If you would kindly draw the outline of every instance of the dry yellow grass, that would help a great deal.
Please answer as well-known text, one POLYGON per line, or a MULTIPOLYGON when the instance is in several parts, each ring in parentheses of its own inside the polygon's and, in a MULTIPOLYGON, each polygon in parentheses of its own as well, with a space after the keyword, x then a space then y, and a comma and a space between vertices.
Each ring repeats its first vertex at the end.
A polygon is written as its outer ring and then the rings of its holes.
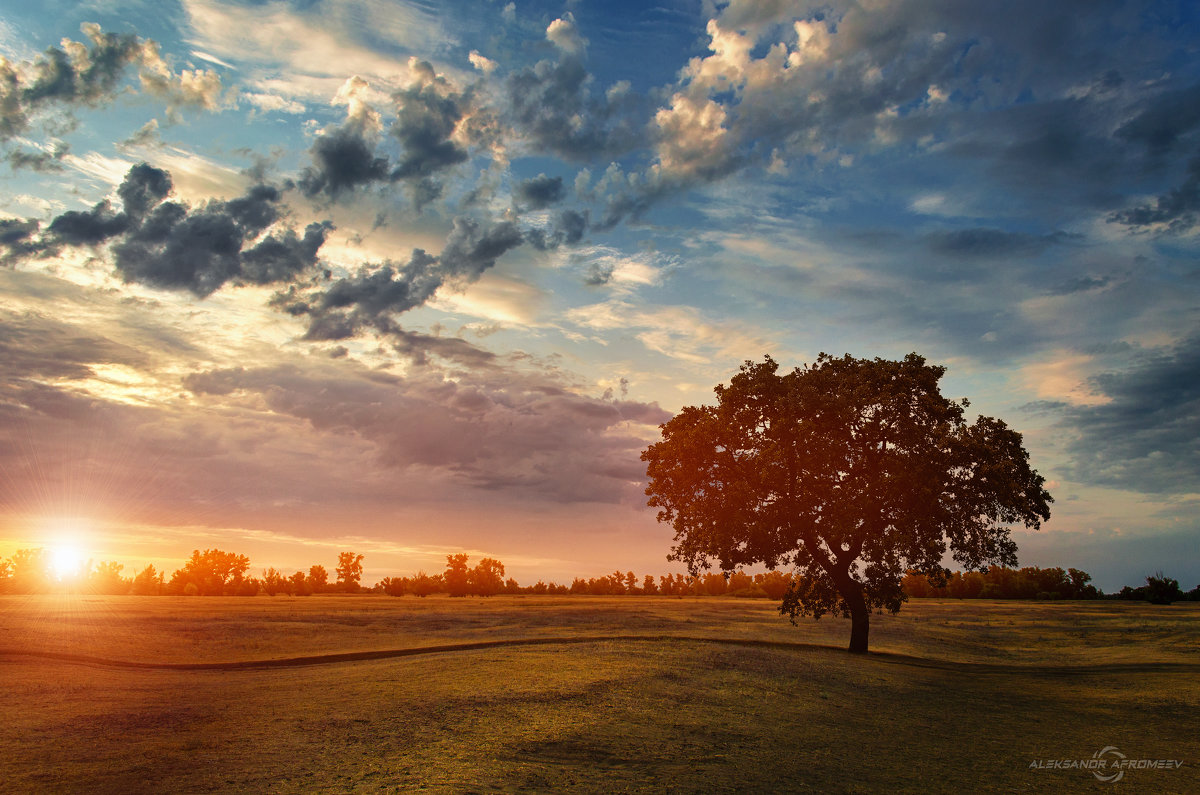
MULTIPOLYGON (((378 660, 239 671, 134 670, 0 653, 7 694, 0 712, 0 791, 137 791, 731 792, 1196 791, 1200 746, 1194 726, 1200 699, 1200 612, 1196 606, 918 601, 895 617, 874 617, 872 649, 930 659, 933 668, 882 655, 860 658, 835 649, 749 646, 692 640, 630 640, 495 648, 378 660), (1181 771, 1129 771, 1119 785, 1102 784, 1086 771, 1029 770, 1034 759, 1086 759, 1108 744, 1133 758, 1182 759, 1181 771), (1071 673, 1063 666, 1099 666, 1071 673)), ((844 644, 849 627, 838 619, 791 626, 767 603, 738 600, 575 597, 468 600, 361 597, 214 599, 63 597, 0 597, 0 647, 149 662, 225 662, 505 639, 629 635, 844 644)))

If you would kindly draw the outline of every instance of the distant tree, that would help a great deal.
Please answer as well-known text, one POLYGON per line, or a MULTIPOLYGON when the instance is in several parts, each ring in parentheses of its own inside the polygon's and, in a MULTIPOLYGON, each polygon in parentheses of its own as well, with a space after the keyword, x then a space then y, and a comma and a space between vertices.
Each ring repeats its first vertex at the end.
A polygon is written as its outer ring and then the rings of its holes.
POLYGON ((780 606, 792 618, 838 613, 851 617, 850 652, 867 652, 870 615, 873 608, 897 612, 906 597, 900 585, 904 571, 940 572, 947 547, 968 570, 993 564, 1014 565, 1016 548, 1008 527, 1017 522, 1036 529, 1049 517, 1050 496, 1043 487, 1044 479, 1031 468, 1020 435, 998 420, 981 416, 971 425, 963 418, 967 403, 944 399, 937 385, 945 371, 913 353, 900 362, 820 355, 815 363, 781 376, 770 356, 760 363, 746 362, 728 386, 716 387, 717 406, 686 407, 662 428, 663 440, 646 449, 649 504, 660 509, 658 518, 676 529, 671 559, 685 562, 693 576, 716 561, 725 572, 753 563, 794 565, 798 575, 780 606))
POLYGON ((1147 583, 1145 587, 1145 599, 1152 604, 1165 605, 1184 599, 1184 595, 1177 580, 1165 576, 1162 571, 1158 571, 1154 575, 1147 577, 1147 583))
POLYGON ((288 592, 293 595, 300 596, 306 596, 311 594, 312 590, 308 579, 303 571, 299 570, 291 575, 288 579, 288 592))
POLYGON ((469 557, 464 553, 447 555, 447 565, 442 577, 446 592, 452 597, 464 597, 471 591, 471 574, 468 564, 469 557))
POLYGON ((272 597, 278 593, 288 593, 289 582, 275 567, 270 567, 264 570, 261 582, 263 592, 272 597))
POLYGON ((362 563, 364 556, 350 552, 339 553, 338 564, 335 569, 336 577, 336 585, 339 590, 350 592, 357 592, 360 588, 360 582, 363 571, 362 563))
POLYGON ((101 594, 118 595, 128 593, 131 586, 131 581, 121 576, 123 565, 116 562, 102 561, 88 574, 88 588, 94 592, 101 594))
POLYGON ((198 595, 243 595, 249 585, 244 575, 249 567, 249 559, 244 555, 226 552, 216 549, 202 551, 194 550, 191 557, 182 568, 173 573, 168 589, 171 593, 186 593, 190 584, 198 595))
POLYGON ((644 577, 641 590, 644 595, 655 595, 660 591, 653 575, 648 574, 644 577))
POLYGON ((702 593, 705 595, 715 596, 724 595, 728 589, 728 582, 723 575, 710 572, 706 572, 701 578, 702 593))
POLYGON ((659 577, 659 593, 666 596, 679 596, 685 593, 682 583, 682 575, 668 574, 659 577))
POLYGON ((328 574, 326 569, 322 566, 318 564, 310 567, 306 580, 309 589, 311 593, 320 593, 328 588, 328 574))
POLYGON ((761 588, 769 599, 776 600, 782 600, 790 588, 792 579, 791 574, 778 571, 769 571, 755 576, 755 583, 757 587, 761 588))
POLYGON ((1091 575, 1084 571, 1073 568, 1068 568, 1068 574, 1070 589, 1070 594, 1068 598, 1075 599, 1094 599, 1099 596, 1099 592, 1096 586, 1090 584, 1092 579, 1091 575))
POLYGON ((1090 584, 1091 574, 1077 569, 1025 567, 1018 570, 1000 566, 992 566, 981 572, 943 572, 941 577, 932 578, 917 572, 907 572, 902 581, 902 587, 907 595, 914 598, 935 597, 1003 599, 1099 599, 1100 591, 1090 584))
POLYGON ((749 590, 755 587, 754 581, 752 577, 740 569, 729 574, 726 591, 731 594, 749 590))
POLYGON ((409 583, 409 592, 418 597, 426 597, 431 594, 437 592, 440 586, 440 578, 427 575, 424 571, 420 571, 409 583))
POLYGON ((389 577, 384 577, 377 585, 378 590, 390 596, 403 596, 408 591, 409 585, 409 579, 401 577, 397 578, 389 577))
POLYGON ((50 557, 44 548, 27 548, 17 550, 10 560, 11 574, 9 580, 9 590, 18 593, 35 593, 47 590, 51 584, 50 557))
POLYGON ((513 578, 507 578, 504 583, 504 593, 508 595, 521 594, 522 589, 518 582, 513 578))
POLYGON ((137 574, 131 583, 130 592, 135 595, 160 595, 164 588, 164 574, 156 571, 154 565, 147 565, 147 567, 137 574))
POLYGON ((480 596, 492 596, 504 591, 504 578, 505 570, 503 565, 500 561, 490 558, 484 558, 469 572, 468 579, 470 592, 480 596))

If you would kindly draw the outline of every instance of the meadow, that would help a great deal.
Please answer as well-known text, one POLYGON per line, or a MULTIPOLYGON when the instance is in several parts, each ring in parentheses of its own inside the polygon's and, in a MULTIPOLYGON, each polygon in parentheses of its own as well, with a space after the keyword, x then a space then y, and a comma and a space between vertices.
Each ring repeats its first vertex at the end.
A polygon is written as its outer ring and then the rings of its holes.
POLYGON ((1200 604, 1157 607, 1142 603, 913 600, 898 616, 873 615, 870 656, 847 654, 848 621, 826 618, 793 626, 768 601, 727 598, 591 597, 396 598, 371 596, 214 598, 59 595, 0 597, 0 673, 6 686, 0 709, 0 791, 23 792, 842 792, 1199 792, 1200 604), (1127 769, 1119 782, 1102 782, 1086 769, 1030 769, 1038 760, 1086 760, 1110 745, 1130 759, 1182 760, 1180 769, 1127 769))

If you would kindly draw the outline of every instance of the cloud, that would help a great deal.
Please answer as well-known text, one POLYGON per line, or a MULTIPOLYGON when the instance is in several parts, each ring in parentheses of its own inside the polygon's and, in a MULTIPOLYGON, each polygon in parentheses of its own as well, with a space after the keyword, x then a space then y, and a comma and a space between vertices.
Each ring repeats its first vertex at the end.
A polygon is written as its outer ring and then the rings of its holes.
POLYGON ((673 258, 658 256, 629 256, 617 249, 605 246, 594 246, 571 254, 569 260, 573 265, 584 265, 584 284, 590 287, 607 286, 618 295, 627 295, 642 287, 662 284, 665 272, 675 264, 673 258))
POLYGON ((1165 92, 1149 98, 1133 118, 1121 125, 1116 131, 1116 136, 1129 142, 1143 144, 1152 155, 1166 155, 1200 126, 1200 83, 1184 88, 1165 92))
POLYGON ((139 219, 144 218, 148 211, 158 204, 170 194, 172 189, 172 180, 167 172, 142 162, 132 167, 117 191, 129 216, 139 219))
POLYGON ((562 200, 565 195, 562 176, 549 177, 540 173, 537 177, 521 181, 517 185, 514 190, 514 199, 532 209, 543 209, 562 200))
POLYGON ((650 306, 620 298, 600 303, 571 309, 566 314, 567 320, 580 327, 599 331, 626 330, 649 350, 678 361, 696 365, 710 365, 718 358, 733 362, 745 359, 748 351, 766 351, 772 348, 771 343, 753 329, 748 329, 736 322, 707 319, 698 309, 686 306, 650 306))
POLYGON ((586 67, 586 41, 579 35, 572 18, 568 16, 552 21, 546 32, 546 38, 556 46, 556 56, 510 74, 505 81, 505 106, 501 115, 535 152, 551 152, 571 160, 587 161, 602 155, 626 152, 638 144, 641 125, 636 121, 640 108, 639 100, 627 92, 615 90, 596 97, 592 90, 592 78, 586 67))
POLYGON ((28 130, 34 116, 52 107, 68 109, 74 106, 95 106, 113 99, 130 67, 136 66, 144 91, 165 101, 169 112, 173 114, 183 107, 216 108, 221 86, 220 76, 206 70, 186 70, 177 74, 164 62, 154 41, 141 39, 133 34, 106 33, 93 22, 81 26, 89 44, 64 39, 61 48, 51 47, 35 60, 14 64, 0 58, 0 141, 28 130))
POLYGON ((1158 227, 1170 233, 1182 233, 1196 228, 1200 208, 1200 155, 1188 162, 1185 180, 1176 188, 1157 198, 1152 205, 1144 205, 1111 214, 1107 220, 1134 228, 1158 227))
POLYGON ((112 248, 116 269, 125 279, 167 289, 185 289, 200 297, 207 296, 229 282, 244 284, 267 284, 290 280, 315 265, 318 251, 332 225, 327 222, 309 224, 301 239, 290 229, 260 237, 261 233, 278 220, 280 194, 275 187, 259 185, 251 188, 247 195, 228 201, 210 201, 196 208, 173 202, 160 204, 134 229, 112 248))
POLYGON ((312 340, 340 340, 350 338, 366 328, 393 335, 398 333, 392 317, 425 304, 446 283, 473 283, 506 252, 524 242, 521 233, 512 222, 501 222, 485 228, 472 218, 460 216, 455 219, 439 255, 433 256, 420 249, 414 249, 407 263, 400 265, 390 262, 360 268, 357 273, 320 287, 294 287, 273 300, 277 307, 295 316, 309 316, 309 325, 306 338, 312 340))
POLYGON ((285 2, 270 2, 248 6, 217 0, 184 0, 182 5, 190 23, 189 43, 241 68, 245 82, 253 93, 274 95, 293 102, 324 103, 350 75, 359 75, 373 85, 398 86, 407 74, 407 54, 427 49, 432 43, 449 43, 454 38, 441 28, 436 15, 409 4, 388 4, 386 8, 374 3, 351 0, 331 0, 303 10, 285 2))
POLYGON ((671 107, 658 110, 654 119, 659 131, 658 159, 661 167, 669 173, 678 177, 712 179, 732 171, 738 165, 733 151, 735 144, 726 126, 727 112, 723 106, 708 98, 697 100, 678 92, 673 96, 671 107))
POLYGON ((109 243, 116 271, 126 280, 165 289, 189 291, 199 297, 206 297, 227 283, 267 284, 291 280, 316 264, 317 254, 332 226, 329 222, 309 223, 302 237, 289 227, 266 231, 280 220, 281 191, 269 185, 254 185, 243 196, 225 201, 211 200, 194 207, 182 202, 166 200, 173 187, 170 173, 142 162, 132 167, 116 191, 124 207, 119 212, 105 199, 86 211, 67 211, 52 220, 40 241, 32 241, 29 227, 12 225, 7 243, 10 257, 22 252, 53 251, 63 246, 96 246, 109 243))
POLYGON ((159 132, 159 123, 157 119, 151 119, 126 139, 118 145, 123 148, 146 147, 156 146, 161 144, 161 140, 159 132))
POLYGON ((313 164, 304 169, 298 181, 299 188, 308 196, 314 197, 324 194, 334 199, 357 188, 389 179, 391 169, 387 157, 380 157, 375 154, 373 143, 366 137, 358 124, 350 123, 326 132, 318 137, 311 150, 313 164))
POLYGON ((980 259, 1032 256, 1039 254, 1048 247, 1064 239, 1064 235, 1035 236, 992 228, 972 228, 957 230, 941 230, 925 234, 924 243, 935 253, 949 257, 980 259))
POLYGON ((442 185, 432 178, 439 173, 468 160, 467 141, 457 141, 471 125, 467 122, 473 111, 471 91, 457 92, 445 77, 436 74, 429 63, 414 58, 410 60, 411 85, 394 93, 397 116, 387 132, 403 147, 394 161, 380 152, 381 116, 365 101, 369 91, 368 83, 356 75, 345 82, 335 98, 335 103, 348 105, 347 122, 322 132, 311 149, 313 164, 302 171, 299 181, 302 192, 311 197, 325 195, 332 199, 361 187, 402 181, 406 183, 418 211, 442 194, 442 185))
MULTIPOLYGON (((1121 204, 1119 193, 1135 179, 1151 181, 1163 162, 1195 148, 1200 119, 1187 102, 1197 90, 1191 73, 1148 70, 1141 53, 1178 51, 1187 37, 1165 18, 1150 22, 1119 3, 1018 3, 1018 9, 954 9, 924 0, 901 0, 879 6, 837 2, 812 11, 786 3, 735 2, 722 7, 708 24, 709 53, 688 62, 676 84, 658 93, 663 104, 648 117, 655 162, 628 184, 611 183, 598 231, 640 214, 663 198, 753 167, 777 175, 799 166, 818 178, 826 166, 845 168, 868 157, 869 169, 899 160, 916 164, 956 162, 957 168, 896 187, 928 189, 931 178, 976 189, 978 179, 1001 180, 1022 196, 1019 212, 1035 220, 1058 216, 1068 206, 1108 212, 1121 204), (1104 49, 1111 30, 1126 31, 1119 51, 1104 49), (1056 43, 1038 32, 1054 30, 1056 43)), ((1173 207, 1190 194, 1190 183, 1160 202, 1173 207)), ((1008 201, 1008 193, 994 191, 980 197, 990 204, 1008 201)), ((845 183, 829 188, 846 197, 845 183)))
POLYGON ((468 56, 469 60, 473 67, 485 74, 491 74, 497 67, 496 62, 480 54, 480 53, 472 49, 468 56))
POLYGON ((1072 457, 1071 474, 1077 481, 1152 493, 1193 493, 1200 489, 1200 452, 1195 443, 1200 436, 1200 336, 1192 336, 1169 348, 1143 352, 1135 363, 1126 370, 1107 372, 1089 379, 1089 386, 1107 400, 1095 405, 1067 407, 1060 427, 1074 436, 1068 447, 1072 457))
POLYGON ((31 388, 31 379, 76 380, 94 376, 94 366, 108 364, 143 366, 146 360, 145 355, 135 349, 80 329, 74 326, 39 314, 0 312, 0 360, 4 363, 0 370, 0 378, 10 387, 31 388))
POLYGON ((41 147, 33 151, 17 148, 9 151, 5 157, 14 171, 25 169, 41 173, 57 173, 63 170, 62 160, 68 155, 70 148, 65 142, 57 141, 51 146, 41 147))
POLYGON ((538 250, 548 250, 555 249, 563 245, 572 245, 581 241, 588 228, 588 215, 572 210, 562 210, 543 226, 532 226, 525 231, 526 240, 538 250))
POLYGON ((425 368, 405 378, 375 373, 346 364, 334 372, 305 372, 289 367, 205 371, 186 376, 183 385, 195 394, 230 402, 242 393, 258 396, 272 412, 304 420, 318 431, 353 436, 373 444, 383 465, 419 476, 422 471, 442 474, 460 485, 459 498, 470 499, 470 490, 485 495, 496 490, 558 502, 640 502, 644 470, 637 457, 653 427, 671 416, 654 404, 600 400, 575 394, 544 375, 505 368, 457 372, 452 381, 435 369, 425 368))
POLYGON ((168 116, 174 119, 178 118, 180 109, 191 108, 213 111, 221 107, 223 87, 220 76, 212 70, 183 70, 176 74, 162 58, 157 43, 153 41, 145 41, 142 47, 139 76, 143 90, 165 102, 168 116))
POLYGON ((280 112, 295 115, 304 113, 306 109, 305 105, 299 102, 274 94, 262 92, 242 92, 240 97, 261 111, 266 112, 280 112))

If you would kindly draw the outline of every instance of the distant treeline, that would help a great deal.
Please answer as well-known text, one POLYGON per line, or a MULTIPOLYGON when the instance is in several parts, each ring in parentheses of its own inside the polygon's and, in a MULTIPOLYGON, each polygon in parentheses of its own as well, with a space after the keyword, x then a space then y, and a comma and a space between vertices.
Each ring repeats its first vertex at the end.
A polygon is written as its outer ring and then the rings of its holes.
POLYGON ((925 575, 909 572, 902 580, 902 587, 910 597, 1009 599, 1097 599, 1103 596, 1102 592, 1090 583, 1092 578, 1087 572, 1076 569, 1026 567, 1019 569, 992 567, 984 571, 949 572, 942 583, 935 582, 925 575))
MULTIPOLYGON (((301 596, 331 593, 380 593, 392 596, 446 594, 452 597, 510 595, 728 596, 781 600, 793 582, 792 574, 776 571, 752 574, 739 570, 727 574, 710 572, 698 576, 675 574, 637 577, 631 570, 588 579, 576 578, 568 585, 541 581, 524 586, 505 574, 503 562, 485 557, 472 567, 466 554, 448 555, 445 571, 431 575, 422 571, 410 577, 386 577, 372 587, 361 586, 363 554, 340 552, 332 581, 326 567, 317 565, 286 575, 271 566, 258 577, 249 576, 249 557, 216 549, 194 550, 188 561, 168 578, 151 564, 132 577, 123 576, 123 565, 112 562, 88 563, 75 572, 56 572, 50 555, 45 549, 21 549, 8 559, 0 559, 0 593, 41 593, 73 587, 99 594, 230 596, 280 595, 301 596)), ((1091 575, 1078 569, 1028 567, 1017 569, 994 567, 982 572, 947 572, 942 582, 910 571, 901 581, 906 595, 915 598, 1052 599, 1085 599, 1116 598, 1164 603, 1200 599, 1200 585, 1185 594, 1176 581, 1159 573, 1147 578, 1147 586, 1123 588, 1118 594, 1106 595, 1090 583, 1091 575)))
POLYGON ((936 598, 1044 600, 1065 599, 1078 600, 1101 599, 1121 599, 1166 604, 1176 601, 1200 601, 1200 584, 1190 592, 1184 593, 1176 580, 1167 578, 1159 572, 1147 578, 1147 585, 1136 588, 1126 586, 1115 594, 1106 594, 1091 584, 1091 575, 1078 569, 1028 567, 1017 569, 991 567, 984 571, 948 572, 943 583, 932 582, 926 575, 910 572, 902 580, 902 587, 907 595, 914 598, 936 598))

